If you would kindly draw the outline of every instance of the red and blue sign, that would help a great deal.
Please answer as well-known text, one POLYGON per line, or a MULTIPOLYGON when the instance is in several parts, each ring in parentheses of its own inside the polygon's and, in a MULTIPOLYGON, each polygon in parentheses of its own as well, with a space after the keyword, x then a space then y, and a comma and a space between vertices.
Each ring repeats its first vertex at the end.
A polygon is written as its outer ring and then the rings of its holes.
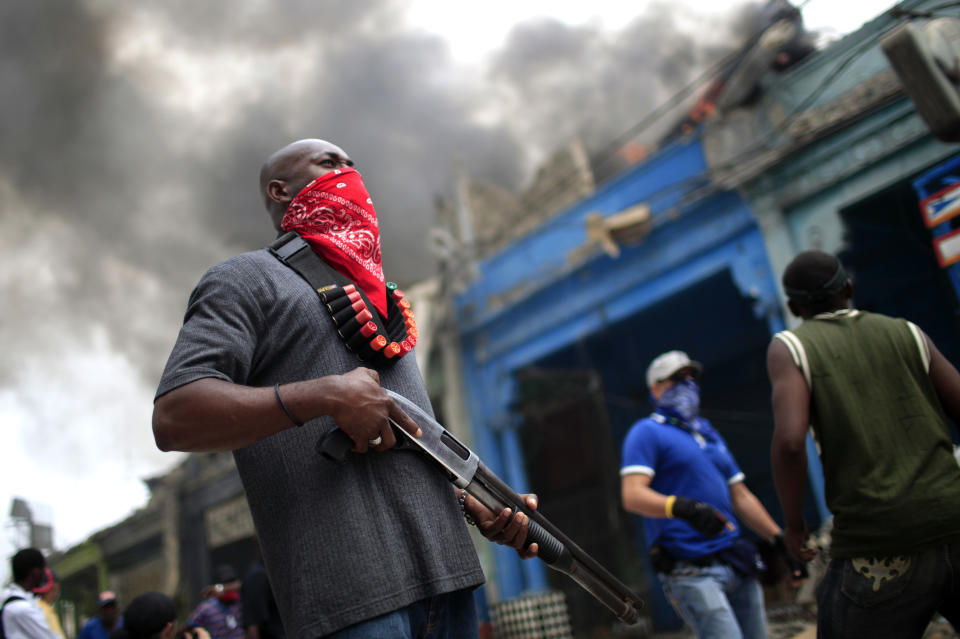
POLYGON ((930 229, 932 245, 938 264, 949 272, 951 284, 960 299, 960 230, 956 221, 950 221, 960 216, 960 154, 937 166, 913 181, 913 185, 920 198, 919 206, 925 225, 930 229))
POLYGON ((920 206, 924 221, 928 228, 932 228, 960 214, 960 181, 939 190, 920 201, 920 206))

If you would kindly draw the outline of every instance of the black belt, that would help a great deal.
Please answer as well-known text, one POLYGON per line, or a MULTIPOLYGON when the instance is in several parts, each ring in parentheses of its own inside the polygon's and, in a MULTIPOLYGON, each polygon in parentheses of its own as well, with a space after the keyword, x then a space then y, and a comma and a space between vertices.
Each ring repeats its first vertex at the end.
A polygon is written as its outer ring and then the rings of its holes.
POLYGON ((720 563, 727 563, 717 554, 710 554, 699 557, 690 559, 678 559, 678 561, 699 567, 705 567, 720 563))

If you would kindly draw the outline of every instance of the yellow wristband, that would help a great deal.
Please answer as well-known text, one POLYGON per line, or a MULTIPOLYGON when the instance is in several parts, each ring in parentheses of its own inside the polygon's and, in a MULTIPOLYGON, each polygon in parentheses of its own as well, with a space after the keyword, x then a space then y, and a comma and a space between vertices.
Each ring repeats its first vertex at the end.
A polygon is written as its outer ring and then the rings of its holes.
POLYGON ((665 509, 665 514, 667 518, 673 518, 673 507, 675 502, 677 498, 674 494, 666 498, 665 509))

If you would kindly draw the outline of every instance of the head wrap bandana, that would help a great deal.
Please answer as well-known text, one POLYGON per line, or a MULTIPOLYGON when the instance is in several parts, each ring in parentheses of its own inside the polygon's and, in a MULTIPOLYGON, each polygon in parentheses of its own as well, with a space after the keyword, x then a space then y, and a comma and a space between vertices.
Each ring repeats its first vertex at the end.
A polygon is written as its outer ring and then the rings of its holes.
POLYGON ((383 318, 387 316, 386 288, 382 269, 379 227, 372 201, 358 172, 350 167, 331 171, 320 176, 300 191, 290 204, 281 222, 282 231, 297 231, 317 254, 360 287, 383 318))
POLYGON ((823 301, 839 293, 848 282, 849 278, 841 262, 837 259, 837 268, 833 276, 818 288, 813 290, 807 290, 785 287, 785 291, 789 299, 801 304, 811 304, 823 301))

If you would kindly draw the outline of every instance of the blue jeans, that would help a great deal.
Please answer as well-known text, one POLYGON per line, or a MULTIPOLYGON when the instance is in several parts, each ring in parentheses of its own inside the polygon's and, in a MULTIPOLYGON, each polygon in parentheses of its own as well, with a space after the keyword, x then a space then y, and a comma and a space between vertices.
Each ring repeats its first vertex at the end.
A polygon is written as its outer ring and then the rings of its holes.
POLYGON ((818 606, 818 639, 895 637, 899 639, 920 638, 935 614, 939 612, 957 629, 960 622, 960 542, 901 556, 831 560, 817 594, 818 606))
POLYGON ((472 589, 465 589, 421 600, 397 610, 343 629, 327 636, 332 639, 476 639, 478 635, 478 621, 473 593, 472 589))
POLYGON ((726 564, 718 563, 701 567, 679 560, 671 573, 659 575, 667 596, 679 614, 692 629, 699 639, 767 639, 766 619, 762 589, 756 577, 743 577, 726 564))

